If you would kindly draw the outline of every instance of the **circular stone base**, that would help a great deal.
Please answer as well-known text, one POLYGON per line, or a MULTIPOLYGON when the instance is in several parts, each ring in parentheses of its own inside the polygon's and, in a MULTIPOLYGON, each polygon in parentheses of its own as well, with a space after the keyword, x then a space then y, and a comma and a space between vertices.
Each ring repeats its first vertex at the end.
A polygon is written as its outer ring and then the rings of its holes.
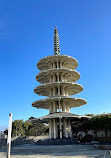
POLYGON ((38 140, 36 143, 36 145, 64 145, 77 144, 77 143, 76 139, 72 138, 63 138, 59 139, 61 138, 53 139, 54 138, 50 139, 38 140))

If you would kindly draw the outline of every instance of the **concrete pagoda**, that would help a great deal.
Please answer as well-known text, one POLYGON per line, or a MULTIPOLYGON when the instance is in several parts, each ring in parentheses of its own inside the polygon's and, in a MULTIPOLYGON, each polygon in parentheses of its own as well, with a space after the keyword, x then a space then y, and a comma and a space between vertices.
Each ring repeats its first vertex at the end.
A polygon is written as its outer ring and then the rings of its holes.
POLYGON ((46 96, 49 98, 39 100, 32 103, 32 106, 37 108, 38 109, 40 108, 49 110, 49 114, 47 115, 33 120, 33 122, 37 122, 37 121, 41 122, 45 122, 49 123, 49 138, 55 138, 53 139, 60 138, 70 138, 72 137, 71 126, 71 119, 77 118, 81 119, 82 118, 88 117, 84 116, 77 115, 70 113, 70 109, 74 107, 78 107, 83 105, 86 104, 86 100, 80 98, 70 97, 70 95, 78 94, 79 92, 83 91, 83 87, 75 82, 80 78, 80 74, 74 69, 78 66, 78 63, 76 59, 72 57, 65 55, 60 55, 60 51, 59 38, 57 27, 55 27, 54 34, 54 55, 43 58, 37 63, 37 67, 41 72, 36 76, 36 80, 42 84, 38 86, 34 89, 35 93, 39 95, 46 96))

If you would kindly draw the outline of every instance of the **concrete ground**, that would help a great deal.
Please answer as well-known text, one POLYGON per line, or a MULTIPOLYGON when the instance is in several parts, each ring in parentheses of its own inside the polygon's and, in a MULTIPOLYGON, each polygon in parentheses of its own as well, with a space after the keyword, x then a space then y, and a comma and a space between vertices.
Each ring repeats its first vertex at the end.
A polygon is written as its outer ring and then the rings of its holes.
MULTIPOLYGON (((94 145, 64 145, 60 146, 60 145, 49 146, 45 146, 31 145, 33 146, 27 145, 18 145, 20 146, 13 147, 12 150, 11 158, 76 158, 94 158, 98 156, 100 156, 100 158, 103 158, 103 156, 105 153, 109 153, 109 151, 107 150, 102 150, 96 149, 92 146, 94 145)), ((5 153, 2 149, 0 152, 0 158, 6 158, 6 151, 5 153)), ((110 157, 109 154, 105 157, 108 158, 110 157)))

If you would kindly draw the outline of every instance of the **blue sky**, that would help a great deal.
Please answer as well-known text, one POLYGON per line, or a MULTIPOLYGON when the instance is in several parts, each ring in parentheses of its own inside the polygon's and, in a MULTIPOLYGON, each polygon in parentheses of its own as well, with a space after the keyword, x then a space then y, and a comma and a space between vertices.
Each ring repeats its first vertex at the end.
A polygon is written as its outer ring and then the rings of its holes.
POLYGON ((79 108, 73 108, 70 112, 83 115, 89 113, 99 114, 104 112, 107 113, 111 112, 111 39, 111 1, 109 0, 61 0, 15 0, 1 0, 0 3, 0 131, 7 127, 8 123, 8 116, 10 112, 13 113, 13 120, 18 119, 23 119, 25 120, 32 116, 39 117, 48 114, 48 110, 39 110, 31 107, 31 103, 36 100, 43 98, 43 97, 33 93, 34 87, 40 84, 35 79, 36 74, 40 71, 36 68, 37 61, 46 56, 53 55, 53 31, 55 26, 58 26, 58 28, 60 39, 60 44, 61 54, 72 56, 77 59, 79 64, 77 70, 81 74, 81 78, 76 82, 84 86, 84 91, 74 96, 83 98, 87 100, 87 104, 79 108))

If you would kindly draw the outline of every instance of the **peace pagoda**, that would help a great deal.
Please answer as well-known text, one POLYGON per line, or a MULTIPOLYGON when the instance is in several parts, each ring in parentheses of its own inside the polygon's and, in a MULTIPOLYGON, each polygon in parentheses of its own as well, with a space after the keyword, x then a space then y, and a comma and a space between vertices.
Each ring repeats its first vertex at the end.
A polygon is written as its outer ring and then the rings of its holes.
POLYGON ((37 66, 40 71, 41 71, 38 75, 37 73, 36 79, 41 85, 37 86, 34 90, 35 93, 39 95, 46 96, 47 96, 47 98, 39 100, 36 101, 32 103, 32 106, 37 108, 38 109, 40 108, 49 110, 49 114, 47 115, 33 120, 33 122, 49 123, 49 138, 51 139, 64 138, 71 138, 72 136, 71 125, 71 121, 75 119, 89 118, 86 116, 82 116, 70 113, 70 109, 74 107, 79 107, 87 103, 87 101, 83 99, 74 97, 70 97, 70 95, 78 94, 79 93, 84 90, 82 85, 76 83, 76 81, 80 78, 80 74, 74 69, 76 69, 78 65, 78 61, 74 58, 70 56, 64 55, 60 55, 59 35, 58 32, 57 27, 55 27, 54 34, 54 55, 48 56, 38 61, 37 66))

